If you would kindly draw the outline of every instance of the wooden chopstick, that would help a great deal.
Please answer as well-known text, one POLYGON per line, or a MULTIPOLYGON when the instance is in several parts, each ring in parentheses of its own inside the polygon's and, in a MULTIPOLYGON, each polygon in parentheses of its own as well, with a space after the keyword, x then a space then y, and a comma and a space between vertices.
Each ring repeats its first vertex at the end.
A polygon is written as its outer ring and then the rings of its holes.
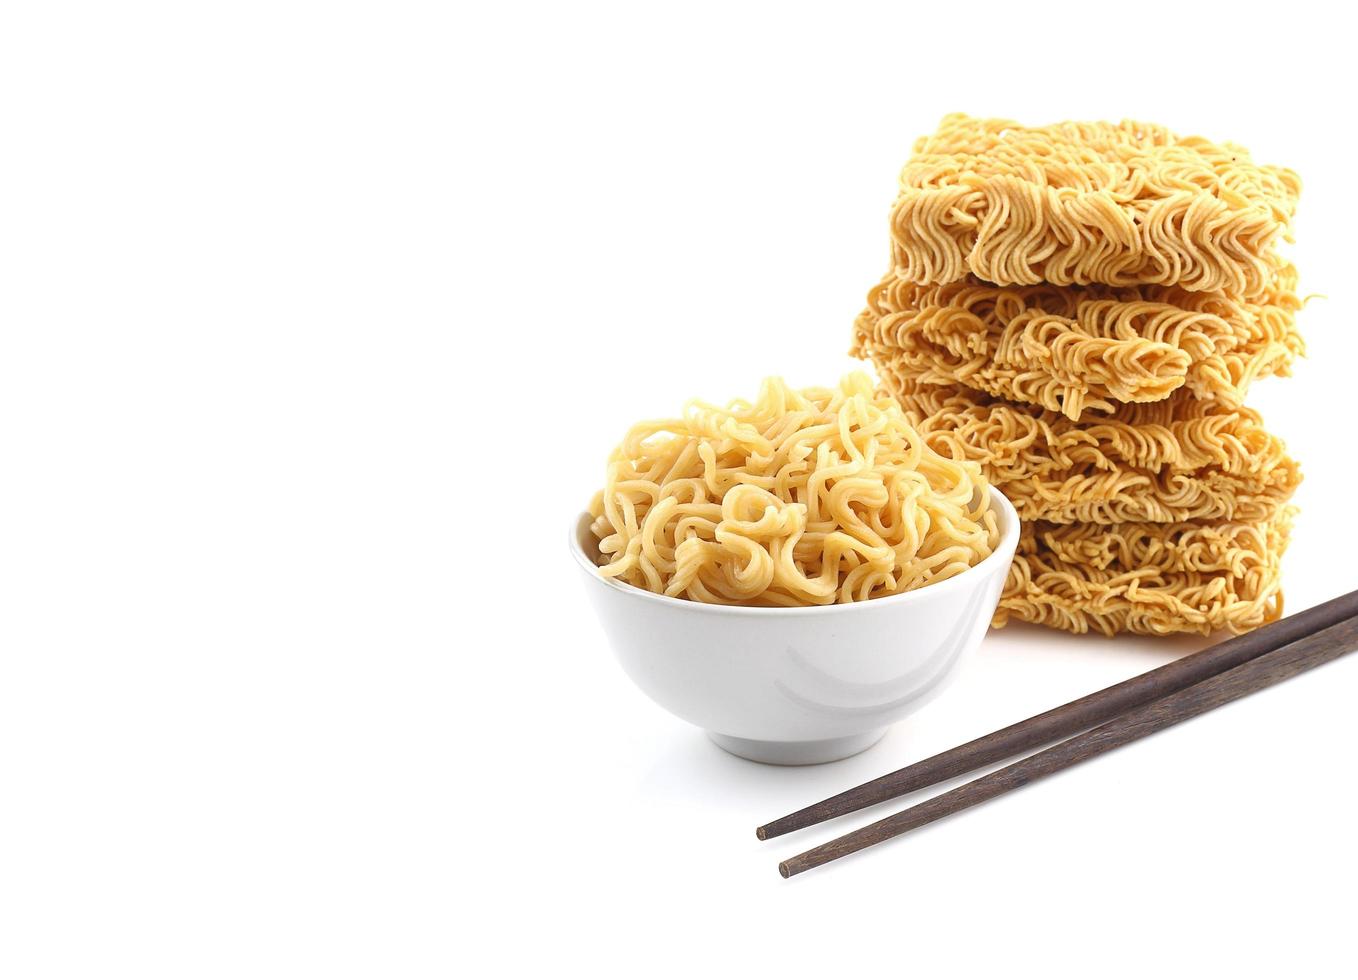
POLYGON ((781 862, 778 870, 786 878, 894 837, 967 808, 1255 692, 1344 655, 1358 646, 1358 617, 1353 617, 1198 683, 1137 708, 1117 718, 999 770, 781 862))
POLYGON ((860 785, 756 828, 759 839, 769 839, 874 805, 1003 760, 1102 723, 1139 706, 1188 687, 1358 614, 1358 590, 1203 650, 860 785))

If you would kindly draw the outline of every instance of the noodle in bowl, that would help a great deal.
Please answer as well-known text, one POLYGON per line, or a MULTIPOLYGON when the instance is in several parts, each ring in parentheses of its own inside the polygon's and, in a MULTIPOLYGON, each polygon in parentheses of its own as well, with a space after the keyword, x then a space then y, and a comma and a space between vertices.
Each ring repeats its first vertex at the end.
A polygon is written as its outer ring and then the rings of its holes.
POLYGON ((793 390, 778 378, 766 379, 755 403, 737 401, 722 409, 694 400, 680 418, 640 423, 632 428, 609 460, 606 484, 591 504, 602 574, 664 595, 720 604, 795 606, 858 601, 906 592, 954 576, 989 555, 997 534, 987 507, 988 487, 978 464, 943 456, 931 449, 889 395, 875 393, 869 377, 855 372, 836 387, 793 390))
POLYGON ((874 393, 869 379, 857 374, 834 389, 791 390, 778 381, 766 382, 758 400, 720 409, 694 402, 681 418, 638 425, 613 455, 605 488, 572 528, 570 544, 596 611, 623 669, 653 701, 706 731, 723 749, 755 761, 783 764, 821 763, 847 757, 874 745, 890 726, 941 692, 959 662, 979 645, 994 612, 1019 538, 1019 519, 1007 499, 987 485, 978 468, 934 454, 908 424, 893 400, 874 393))

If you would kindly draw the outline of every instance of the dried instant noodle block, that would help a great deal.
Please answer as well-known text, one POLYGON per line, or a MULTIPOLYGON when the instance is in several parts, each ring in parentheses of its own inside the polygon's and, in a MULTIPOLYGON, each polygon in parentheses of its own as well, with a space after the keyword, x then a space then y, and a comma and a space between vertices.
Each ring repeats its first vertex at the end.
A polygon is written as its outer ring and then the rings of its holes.
POLYGON ((1240 633, 1276 619, 1282 614, 1279 561, 1287 545, 1294 509, 1285 506, 1269 521, 1255 524, 1230 522, 1218 525, 1125 523, 1105 526, 1026 524, 993 623, 1003 627, 1011 618, 1074 632, 1169 634, 1179 632, 1208 634, 1222 629, 1240 633))
POLYGON ((892 364, 892 372, 931 384, 961 384, 1011 401, 1038 405, 1077 420, 1092 413, 1114 412, 1121 404, 1160 401, 1179 391, 1229 407, 1239 406, 1250 383, 1260 376, 1290 373, 1290 364, 1304 349, 1294 321, 1299 308, 1294 267, 1282 269, 1267 294, 1254 301, 1237 300, 1218 292, 1191 293, 1171 286, 992 286, 973 277, 943 285, 918 285, 890 274, 869 292, 867 306, 855 323, 854 355, 892 364))
POLYGON ((970 273, 996 285, 1165 283, 1189 291, 1217 290, 1240 296, 1257 296, 1267 289, 1277 262, 1272 250, 1277 239, 1288 237, 1300 189, 1299 177, 1288 169, 1254 164, 1243 147, 1176 135, 1162 126, 1140 122, 1068 122, 1030 129, 1009 121, 954 115, 945 116, 937 132, 918 141, 900 176, 900 189, 892 213, 893 260, 897 276, 919 284, 956 282, 970 273))
POLYGON ((1179 522, 1201 520, 1260 522, 1271 518, 1290 497, 1301 479, 1297 464, 1287 456, 1282 441, 1266 432, 1257 413, 1247 408, 1230 409, 1180 396, 1156 403, 1126 406, 1115 416, 1077 423, 1053 412, 1001 402, 967 388, 931 386, 895 373, 890 364, 877 364, 884 385, 896 397, 932 449, 943 454, 980 463, 987 477, 1012 501, 1022 519, 1062 523, 1179 522))

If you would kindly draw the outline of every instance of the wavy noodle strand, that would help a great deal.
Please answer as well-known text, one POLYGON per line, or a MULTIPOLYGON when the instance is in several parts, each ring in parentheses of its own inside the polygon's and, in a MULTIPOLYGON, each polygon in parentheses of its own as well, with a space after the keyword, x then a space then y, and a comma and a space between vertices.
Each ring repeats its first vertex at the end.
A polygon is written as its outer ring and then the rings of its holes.
POLYGON ((1244 297, 1266 291, 1276 263, 1270 252, 1278 238, 1288 238, 1300 188, 1299 177, 1288 169, 1254 164, 1243 147, 1176 135, 1163 127, 1143 122, 1059 124, 1025 128, 1011 121, 947 115, 935 133, 918 141, 902 172, 891 224, 895 274, 917 284, 956 282, 971 274, 998 285, 1167 284, 1189 291, 1223 291, 1244 297))
POLYGON ((680 418, 639 423, 628 433, 609 461, 605 486, 590 505, 602 574, 656 593, 708 603, 768 606, 814 605, 865 600, 915 589, 958 575, 990 554, 999 540, 988 487, 976 463, 939 454, 910 425, 894 399, 874 393, 872 380, 860 373, 848 376, 837 389, 793 390, 779 379, 767 379, 754 403, 736 401, 723 408, 692 401, 680 418))

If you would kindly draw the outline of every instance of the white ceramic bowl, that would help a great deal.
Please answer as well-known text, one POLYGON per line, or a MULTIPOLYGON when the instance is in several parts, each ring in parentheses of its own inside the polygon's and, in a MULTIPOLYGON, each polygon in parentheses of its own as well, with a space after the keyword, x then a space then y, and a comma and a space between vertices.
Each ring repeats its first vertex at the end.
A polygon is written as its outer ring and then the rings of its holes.
POLYGON ((978 647, 996 607, 1018 539, 1019 520, 1010 502, 994 489, 990 498, 1001 538, 995 553, 956 577, 903 594, 847 604, 789 608, 724 606, 666 597, 600 576, 596 568, 597 543, 589 529, 592 518, 582 512, 571 533, 570 547, 584 575, 587 590, 616 656, 629 676, 655 702, 677 716, 706 730, 719 747, 753 761, 790 765, 828 762, 847 757, 873 746, 892 724, 919 708, 943 689, 961 659, 978 647))

